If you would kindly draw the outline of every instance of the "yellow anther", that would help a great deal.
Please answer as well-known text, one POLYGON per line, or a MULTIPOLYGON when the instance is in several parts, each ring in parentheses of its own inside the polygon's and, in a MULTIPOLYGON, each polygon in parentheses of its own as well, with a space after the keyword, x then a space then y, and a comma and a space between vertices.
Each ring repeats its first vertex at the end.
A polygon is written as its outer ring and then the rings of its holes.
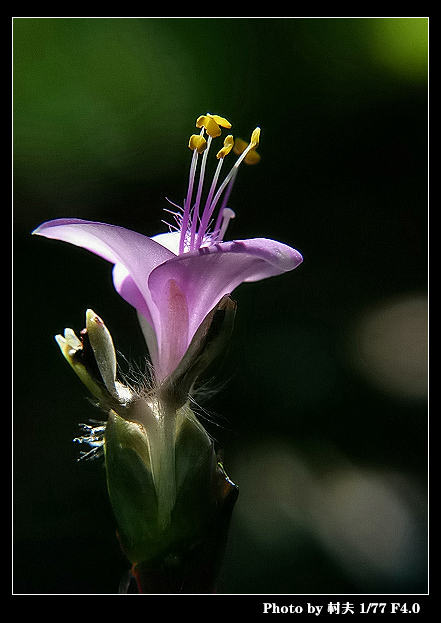
POLYGON ((218 124, 212 118, 207 115, 201 116, 196 120, 196 127, 200 128, 204 127, 208 135, 214 138, 221 135, 221 130, 218 124))
POLYGON ((260 160, 260 155, 254 150, 250 150, 244 159, 245 164, 252 165, 257 164, 260 160))
POLYGON ((228 135, 225 139, 224 142, 224 146, 217 154, 217 158, 219 159, 223 158, 230 152, 234 145, 234 139, 232 135, 228 135))
POLYGON ((218 115, 212 115, 208 113, 207 112, 207 116, 214 120, 218 125, 224 128, 229 129, 232 127, 230 122, 226 119, 218 115))
POLYGON ((208 135, 214 138, 221 135, 221 130, 219 126, 226 128, 231 128, 231 124, 224 118, 217 115, 208 114, 199 117, 196 122, 196 127, 200 128, 204 127, 208 135))
POLYGON ((237 156, 238 155, 242 154, 244 150, 248 147, 248 143, 242 139, 238 138, 235 139, 234 148, 234 152, 237 156))
MULTIPOLYGON (((260 160, 260 156, 254 148, 251 148, 246 155, 244 159, 245 163, 250 165, 257 164, 260 160)), ((234 145, 234 153, 238 155, 242 154, 248 147, 248 143, 240 138, 236 138, 234 145)))
POLYGON ((260 127, 256 127, 251 136, 251 141, 249 141, 253 144, 253 148, 257 147, 259 145, 260 133, 260 127))
POLYGON ((190 137, 189 141, 189 145, 188 145, 191 150, 197 150, 200 155, 205 149, 207 145, 207 141, 206 140, 203 136, 194 134, 190 137))

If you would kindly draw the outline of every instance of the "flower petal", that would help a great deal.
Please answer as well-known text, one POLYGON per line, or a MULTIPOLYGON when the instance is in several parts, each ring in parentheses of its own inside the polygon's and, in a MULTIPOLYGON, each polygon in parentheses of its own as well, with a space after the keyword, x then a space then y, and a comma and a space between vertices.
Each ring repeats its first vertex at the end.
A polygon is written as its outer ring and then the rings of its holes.
POLYGON ((148 275, 156 266, 169 259, 175 257, 173 253, 160 244, 148 237, 122 227, 96 222, 77 219, 57 219, 42 224, 32 233, 46 237, 64 241, 86 249, 114 264, 115 268, 113 273, 115 287, 122 297, 141 312, 153 326, 160 321, 154 308, 151 304, 151 299, 147 284, 148 275))
POLYGON ((155 370, 155 375, 158 381, 164 380, 176 368, 186 351, 191 340, 188 339, 189 317, 189 312, 186 294, 173 279, 170 279, 160 284, 155 293, 155 303, 160 312, 160 329, 157 333, 158 351, 158 364, 155 370))
POLYGON ((119 226, 73 218, 69 219, 57 219, 43 223, 31 233, 46 237, 65 241, 88 250, 115 264, 120 262, 127 266, 129 264, 142 264, 143 268, 148 271, 173 256, 164 246, 141 234, 119 226))
POLYGON ((115 288, 122 298, 140 312, 148 321, 150 325, 153 325, 153 319, 143 295, 127 268, 121 262, 114 265, 112 275, 115 288))
MULTIPOLYGON (((256 281, 292 270, 300 264, 303 258, 299 252, 292 248, 279 242, 267 239, 252 239, 218 243, 173 258, 156 267, 150 274, 148 283, 153 301, 161 314, 166 313, 167 298, 164 299, 164 284, 172 280, 185 295, 188 311, 189 329, 187 339, 187 346, 205 317, 225 294, 229 294, 244 281, 256 281)), ((159 343, 163 337, 158 336, 159 343)))

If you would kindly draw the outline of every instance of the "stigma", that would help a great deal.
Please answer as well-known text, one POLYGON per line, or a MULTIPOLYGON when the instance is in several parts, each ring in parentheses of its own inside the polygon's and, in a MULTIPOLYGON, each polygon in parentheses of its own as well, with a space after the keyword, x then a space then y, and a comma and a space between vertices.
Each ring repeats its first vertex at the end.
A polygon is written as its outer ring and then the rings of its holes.
POLYGON ((222 129, 228 130, 232 127, 228 120, 220 116, 208 114, 199 117, 196 122, 196 127, 200 130, 199 134, 194 134, 190 137, 188 145, 193 152, 190 169, 188 189, 184 204, 179 214, 175 214, 180 234, 178 255, 215 244, 223 240, 230 221, 235 215, 234 211, 226 206, 241 162, 254 165, 260 158, 256 151, 259 143, 260 133, 260 128, 256 128, 253 132, 249 143, 239 139, 234 140, 233 135, 227 134, 220 149, 216 153, 217 165, 211 182, 205 186, 205 177, 208 157, 213 140, 219 139, 222 134, 222 129), (223 179, 220 182, 224 160, 232 152, 238 156, 235 162, 223 179))

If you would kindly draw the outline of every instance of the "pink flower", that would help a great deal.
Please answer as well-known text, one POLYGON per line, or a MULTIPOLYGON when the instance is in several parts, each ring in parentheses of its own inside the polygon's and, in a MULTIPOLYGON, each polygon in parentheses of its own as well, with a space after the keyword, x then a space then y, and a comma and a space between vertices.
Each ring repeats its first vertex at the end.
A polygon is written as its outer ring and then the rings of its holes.
POLYGON ((207 315, 225 294, 229 294, 243 282, 256 281, 292 270, 302 262, 302 256, 298 251, 280 242, 264 238, 223 241, 229 220, 235 213, 225 206, 241 161, 257 159, 256 149, 260 132, 258 128, 253 132, 250 143, 240 155, 222 183, 218 185, 219 176, 225 157, 234 146, 233 136, 228 135, 218 155, 218 166, 201 211, 201 206, 206 160, 212 140, 221 134, 221 127, 232 127, 226 120, 216 115, 206 115, 199 118, 196 124, 201 130, 200 134, 191 136, 189 146, 193 151, 188 194, 183 207, 175 214, 176 222, 171 231, 151 238, 119 226, 77 219, 57 219, 42 224, 32 233, 64 241, 89 250, 113 264, 113 279, 116 290, 125 300, 137 309, 158 382, 165 380, 179 364, 199 326, 207 315), (194 189, 198 168, 199 174, 198 188, 194 189), (202 154, 202 161, 198 167, 198 161, 202 154))

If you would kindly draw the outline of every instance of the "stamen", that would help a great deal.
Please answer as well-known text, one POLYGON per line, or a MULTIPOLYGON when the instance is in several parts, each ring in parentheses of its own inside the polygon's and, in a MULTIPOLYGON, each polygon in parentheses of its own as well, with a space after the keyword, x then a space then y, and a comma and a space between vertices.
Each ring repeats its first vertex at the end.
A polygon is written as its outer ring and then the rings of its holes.
POLYGON ((225 139, 224 142, 224 146, 217 154, 217 159, 223 159, 231 150, 234 146, 234 139, 232 135, 228 135, 225 139))
POLYGON ((225 118, 218 115, 212 115, 208 113, 207 112, 207 116, 214 120, 217 124, 224 128, 229 129, 231 128, 231 123, 225 118))
POLYGON ((200 135, 191 135, 189 142, 189 148, 193 150, 192 160, 190 169, 188 193, 185 202, 181 225, 181 233, 179 243, 179 252, 180 256, 184 252, 185 242, 188 226, 190 216, 191 200, 193 192, 193 188, 198 157, 198 154, 205 150, 207 145, 207 142, 203 136, 204 128, 202 128, 200 135))
MULTIPOLYGON (((238 170, 238 168, 241 163, 246 157, 250 151, 255 149, 259 143, 260 132, 260 128, 256 128, 253 132, 251 137, 251 141, 247 148, 243 151, 222 183, 217 192, 212 202, 213 210, 222 193, 230 182, 233 182, 238 170)), ((223 205, 226 204, 224 200, 223 205)))
POLYGON ((254 149, 259 146, 260 134, 261 130, 260 127, 256 127, 252 133, 251 138, 250 145, 252 149, 254 149))
POLYGON ((207 145, 207 141, 206 140, 202 135, 202 133, 198 135, 194 134, 190 137, 189 142, 189 148, 193 150, 197 150, 199 154, 203 153, 207 145))
POLYGON ((217 137, 221 135, 221 131, 219 126, 226 128, 231 128, 231 124, 224 118, 217 115, 212 115, 208 113, 207 114, 199 117, 196 122, 196 127, 201 128, 205 128, 207 134, 213 138, 217 137))
POLYGON ((178 251, 179 255, 195 249, 199 249, 204 242, 208 243, 223 240, 230 220, 236 215, 232 210, 226 207, 241 161, 251 164, 257 162, 261 158, 255 150, 259 143, 260 128, 256 128, 251 135, 251 140, 248 145, 243 141, 239 140, 235 142, 232 135, 228 135, 224 141, 224 145, 217 153, 218 162, 201 217, 200 209, 207 159, 212 140, 221 134, 221 127, 230 129, 231 125, 225 118, 207 113, 197 119, 196 126, 201 129, 200 134, 193 134, 189 141, 189 147, 193 152, 190 170, 189 185, 181 217, 176 215, 178 225, 180 229, 179 247, 178 251), (216 190, 224 157, 233 149, 239 156, 235 163, 217 190, 216 190), (199 172, 198 186, 195 201, 192 206, 192 200, 199 154, 203 154, 199 172), (210 223, 215 207, 223 194, 223 199, 214 228, 210 223), (206 131, 208 138, 203 137, 206 131))
POLYGON ((232 135, 228 135, 225 139, 223 148, 216 154, 219 161, 212 182, 203 213, 199 229, 195 247, 199 248, 203 241, 203 237, 206 231, 215 207, 215 203, 212 203, 212 199, 214 194, 222 165, 225 156, 230 152, 234 145, 234 139, 232 135))
MULTIPOLYGON (((224 118, 218 115, 212 115, 208 113, 198 118, 196 122, 196 127, 201 128, 201 136, 204 128, 208 135, 208 141, 203 156, 200 173, 198 189, 195 203, 193 211, 190 234, 190 242, 189 249, 193 250, 195 247, 196 230, 198 226, 200 201, 202 193, 205 172, 206 162, 210 145, 213 138, 221 135, 221 130, 219 126, 226 128, 231 128, 231 124, 224 118)), ((196 248, 199 248, 201 239, 203 236, 203 232, 197 239, 196 248)))
POLYGON ((196 233, 196 228, 198 224, 199 218, 199 209, 203 186, 205 172, 206 162, 209 150, 213 137, 209 135, 207 143, 207 147, 203 154, 203 155, 199 177, 199 181, 195 204, 193 208, 192 221, 191 225, 190 238, 190 250, 194 250, 194 244, 196 233))
MULTIPOLYGON (((260 161, 260 156, 254 148, 247 153, 244 160, 245 164, 251 165, 256 164, 260 161)), ((247 142, 239 138, 235 140, 234 148, 233 149, 235 154, 239 155, 243 153, 243 152, 248 146, 247 142)))

